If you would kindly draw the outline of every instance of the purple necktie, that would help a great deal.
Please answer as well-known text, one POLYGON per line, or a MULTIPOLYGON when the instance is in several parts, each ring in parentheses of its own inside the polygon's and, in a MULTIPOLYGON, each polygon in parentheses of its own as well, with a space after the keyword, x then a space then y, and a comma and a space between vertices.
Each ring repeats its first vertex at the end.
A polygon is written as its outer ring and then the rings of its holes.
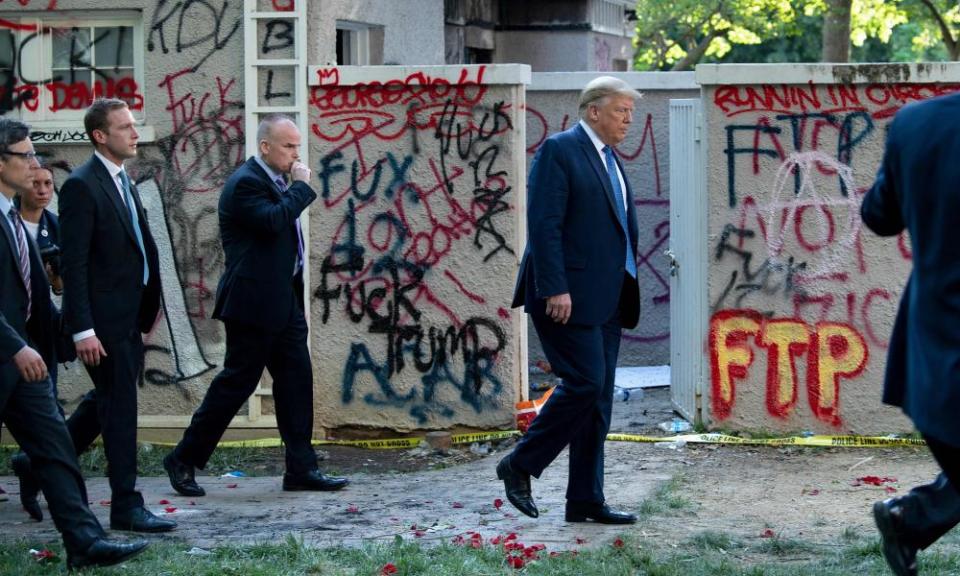
MULTIPOLYGON (((298 217, 295 221, 295 227, 297 235, 297 259, 295 264, 294 275, 301 269, 303 262, 303 240, 301 226, 298 217)), ((286 183, 282 177, 277 177, 275 182, 281 194, 285 194, 287 187, 286 183)))
POLYGON ((26 289, 27 297, 27 307, 26 320, 30 319, 32 304, 31 271, 29 253, 22 221, 18 211, 15 206, 10 208, 9 215, 14 231, 19 253, 19 269, 26 289))

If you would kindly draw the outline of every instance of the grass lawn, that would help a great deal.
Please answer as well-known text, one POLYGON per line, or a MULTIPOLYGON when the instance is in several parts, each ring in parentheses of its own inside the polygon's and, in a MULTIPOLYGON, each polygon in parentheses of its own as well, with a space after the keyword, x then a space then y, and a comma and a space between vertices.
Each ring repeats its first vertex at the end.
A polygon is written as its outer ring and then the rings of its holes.
MULTIPOLYGON (((162 576, 188 576, 385 575, 487 575, 600 576, 734 576, 810 576, 889 575, 875 538, 853 539, 827 546, 797 541, 768 541, 762 545, 745 545, 723 535, 706 532, 675 548, 639 543, 626 535, 611 545, 597 549, 551 554, 549 550, 537 550, 533 543, 508 542, 471 544, 471 539, 425 548, 416 542, 402 541, 360 548, 308 548, 292 537, 281 543, 222 548, 191 554, 187 545, 155 541, 145 554, 119 568, 92 570, 84 573, 162 576)), ((0 543, 0 574, 32 575, 55 574, 65 570, 59 542, 49 543, 24 541, 0 543), (29 555, 28 549, 47 547, 61 558, 39 563, 29 555)), ((935 549, 922 555, 920 574, 960 574, 960 554, 935 549)))

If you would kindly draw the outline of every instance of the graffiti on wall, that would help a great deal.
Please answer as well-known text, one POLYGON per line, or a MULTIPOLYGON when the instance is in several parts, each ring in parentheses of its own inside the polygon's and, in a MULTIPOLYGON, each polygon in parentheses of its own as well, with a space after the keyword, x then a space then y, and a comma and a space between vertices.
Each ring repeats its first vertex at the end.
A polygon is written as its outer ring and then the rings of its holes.
MULTIPOLYGON (((635 208, 638 216, 640 236, 637 258, 642 300, 642 317, 636 329, 624 333, 620 356, 649 364, 665 364, 669 362, 665 345, 669 340, 669 266, 662 253, 669 245, 669 196, 661 169, 667 162, 665 145, 658 146, 653 112, 643 112, 641 100, 641 109, 636 116, 628 138, 616 149, 626 168, 634 194, 635 208)), ((531 160, 542 143, 549 135, 571 128, 578 120, 575 110, 575 100, 561 114, 554 116, 541 110, 537 103, 537 92, 532 92, 528 94, 527 112, 527 155, 531 160)))
POLYGON ((842 426, 842 387, 862 374, 871 356, 883 358, 895 308, 908 265, 890 272, 890 263, 910 261, 909 239, 903 233, 884 262, 871 262, 866 244, 872 236, 861 225, 859 206, 879 166, 885 125, 904 104, 959 90, 960 85, 884 84, 856 85, 809 85, 720 86, 712 94, 712 103, 721 120, 714 138, 722 142, 720 159, 725 170, 724 188, 715 195, 714 206, 722 199, 721 220, 711 225, 718 231, 712 246, 711 322, 708 343, 711 370, 712 412, 717 421, 730 417, 734 410, 738 386, 766 387, 766 412, 772 417, 788 420, 797 415, 799 380, 805 380, 810 415, 834 427, 842 426), (751 368, 755 353, 766 355, 767 369, 751 368))
POLYGON ((341 398, 344 405, 360 402, 379 407, 404 411, 418 424, 454 417, 462 409, 479 413, 496 403, 506 384, 496 368, 506 347, 510 315, 501 291, 491 293, 488 283, 500 286, 497 269, 515 270, 517 248, 513 243, 513 186, 508 141, 515 128, 511 104, 492 98, 484 81, 484 67, 463 70, 454 82, 417 72, 385 83, 341 85, 338 68, 322 69, 310 96, 312 133, 322 152, 315 164, 321 195, 313 213, 327 223, 314 237, 314 267, 319 269, 313 289, 314 319, 355 335, 342 353, 341 398))
POLYGON ((30 113, 49 113, 83 110, 97 97, 119 98, 128 102, 133 111, 143 110, 143 96, 134 74, 131 54, 123 49, 133 41, 133 28, 129 26, 79 26, 56 23, 37 24, 35 20, 14 21, 0 18, 0 48, 4 52, 0 57, 0 114, 13 110, 20 110, 30 113), (35 55, 43 51, 46 45, 52 45, 52 59, 49 70, 42 70, 35 55))
MULTIPOLYGON (((222 268, 223 256, 217 228, 217 197, 223 182, 244 158, 242 67, 235 55, 242 51, 242 3, 234 0, 158 0, 144 10, 144 59, 147 63, 170 62, 175 55, 177 68, 148 65, 136 75, 129 65, 133 51, 131 28, 122 26, 62 28, 38 15, 0 19, 0 47, 7 38, 14 52, 9 69, 0 64, 0 113, 16 112, 29 122, 32 114, 74 112, 68 127, 35 130, 31 136, 39 149, 53 159, 59 183, 69 174, 69 167, 85 160, 90 150, 84 146, 59 147, 63 144, 83 144, 88 141, 75 112, 86 108, 95 96, 123 98, 156 132, 155 141, 140 146, 139 156, 128 168, 139 188, 162 259, 163 306, 159 323, 145 338, 146 358, 143 385, 166 387, 190 401, 202 375, 209 375, 223 353, 223 339, 220 324, 210 319, 215 286, 222 268), (53 45, 53 71, 41 74, 38 67, 22 66, 25 55, 36 51, 45 42, 53 45), (142 77, 144 87, 133 80, 142 77)), ((89 386, 80 370, 66 372, 63 388, 72 396, 89 386), (70 389, 74 379, 78 390, 70 389)), ((0 10, 7 3, 57 13, 56 1, 0 0, 0 10)), ((292 90, 278 81, 275 90, 292 90)))

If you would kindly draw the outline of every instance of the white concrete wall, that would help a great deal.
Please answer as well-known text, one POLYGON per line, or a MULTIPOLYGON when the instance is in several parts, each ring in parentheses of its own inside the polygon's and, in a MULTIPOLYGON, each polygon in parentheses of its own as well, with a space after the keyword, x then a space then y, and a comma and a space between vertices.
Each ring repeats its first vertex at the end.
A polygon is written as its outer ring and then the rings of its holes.
POLYGON ((529 66, 506 66, 344 67, 315 70, 311 99, 311 152, 320 182, 318 201, 311 207, 312 343, 319 420, 328 426, 361 426, 400 429, 469 427, 508 428, 513 425, 514 404, 526 394, 525 318, 521 311, 510 309, 510 298, 524 243, 524 86, 529 80, 529 66))
MULTIPOLYGON (((641 318, 637 328, 624 333, 620 355, 620 366, 659 365, 669 364, 669 265, 662 253, 669 245, 669 167, 668 112, 669 100, 673 98, 694 98, 700 94, 692 73, 632 73, 615 74, 643 93, 644 97, 637 102, 633 125, 627 138, 618 148, 634 193, 640 238, 638 256, 641 293, 641 318)), ((578 121, 577 104, 580 91, 589 81, 602 74, 589 72, 569 73, 535 73, 527 94, 527 159, 532 160, 538 146, 549 135, 569 128, 578 121)), ((531 364, 545 359, 533 326, 529 330, 531 364)))
POLYGON ((826 432, 881 433, 908 431, 911 425, 895 408, 881 407, 880 400, 887 345, 899 297, 911 266, 909 238, 881 239, 862 226, 858 212, 862 196, 872 183, 882 157, 885 129, 893 115, 905 104, 960 89, 960 66, 953 64, 930 65, 756 65, 698 66, 697 79, 702 85, 708 149, 708 229, 710 328, 703 340, 705 359, 710 364, 709 419, 712 425, 736 429, 811 430, 826 432))
MULTIPOLYGON (((210 318, 216 288, 223 266, 216 211, 221 185, 244 158, 243 0, 206 0, 191 2, 156 0, 123 0, 110 5, 92 0, 0 2, 0 18, 11 20, 34 15, 69 22, 71 18, 96 19, 110 16, 121 10, 140 18, 142 29, 143 77, 135 92, 143 107, 134 113, 146 123, 142 133, 152 135, 151 142, 141 144, 139 157, 127 167, 138 182, 149 212, 151 226, 160 246, 166 313, 145 340, 147 346, 145 379, 140 391, 141 424, 185 424, 222 363, 224 348, 223 324, 210 318)), ((385 25, 384 58, 401 63, 443 63, 442 0, 373 1, 345 2, 309 2, 310 37, 322 39, 312 44, 309 57, 314 64, 335 61, 335 19, 348 19, 385 25)), ((48 136, 75 134, 74 143, 53 145, 37 140, 37 149, 51 155, 58 184, 92 154, 79 120, 41 128, 48 136)), ((257 46, 261 57, 291 57, 293 36, 282 19, 261 23, 257 46)), ((75 363, 67 370, 61 369, 60 395, 69 407, 91 387, 84 370, 75 363)), ((279 94, 295 92, 294 78, 277 74, 268 93, 264 82, 260 103, 285 104, 291 99, 279 94)), ((258 10, 281 10, 295 0, 259 0, 258 10)), ((26 103, 0 112, 18 115, 26 103)), ((268 398, 263 411, 272 412, 268 398)), ((87 106, 78 100, 79 110, 87 106)), ((318 395, 317 402, 329 400, 318 395)))

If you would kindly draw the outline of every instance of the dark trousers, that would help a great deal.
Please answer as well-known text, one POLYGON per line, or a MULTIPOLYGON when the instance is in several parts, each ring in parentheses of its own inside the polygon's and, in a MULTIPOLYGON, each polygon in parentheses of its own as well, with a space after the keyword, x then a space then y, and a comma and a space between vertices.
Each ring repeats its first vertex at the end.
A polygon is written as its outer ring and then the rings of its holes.
POLYGON ((906 495, 901 498, 903 512, 901 528, 905 539, 910 543, 920 549, 926 549, 960 522, 960 494, 956 487, 960 485, 960 447, 945 444, 925 435, 925 440, 943 472, 932 483, 915 487, 906 495))
POLYGON ((137 465, 137 388, 143 361, 142 337, 135 331, 125 339, 102 343, 107 354, 98 367, 86 367, 95 388, 86 394, 76 409, 66 421, 77 455, 86 451, 98 436, 102 435, 112 495, 111 514, 121 514, 144 505, 142 495, 136 491, 137 465))
POLYGON ((46 498, 54 523, 63 536, 64 544, 69 553, 83 552, 96 540, 104 536, 103 529, 88 507, 87 493, 70 437, 53 395, 51 382, 47 379, 41 382, 27 383, 19 379, 4 401, 0 404, 0 416, 23 451, 30 457, 34 473, 46 498))
POLYGON ((273 389, 278 427, 281 438, 285 444, 287 473, 303 474, 317 469, 317 459, 311 443, 313 428, 313 387, 312 370, 307 343, 307 327, 302 309, 294 305, 290 321, 282 331, 274 333, 249 325, 232 321, 225 321, 226 351, 223 370, 214 378, 202 402, 174 453, 181 462, 203 469, 230 422, 257 387, 265 367, 273 378, 273 389))
POLYGON ((563 378, 512 453, 511 465, 536 477, 569 445, 569 475, 566 495, 567 501, 598 503, 604 502, 603 484, 605 439, 610 426, 614 381, 621 336, 621 324, 618 313, 602 326, 562 325, 545 316, 530 315, 553 373, 563 378))

